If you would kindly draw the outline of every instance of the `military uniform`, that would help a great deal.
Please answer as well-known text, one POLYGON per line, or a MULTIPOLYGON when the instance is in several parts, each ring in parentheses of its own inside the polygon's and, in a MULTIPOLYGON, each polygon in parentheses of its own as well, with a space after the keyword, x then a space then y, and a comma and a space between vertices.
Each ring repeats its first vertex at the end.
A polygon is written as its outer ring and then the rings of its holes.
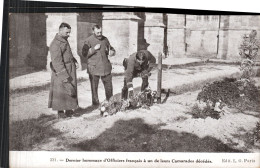
POLYGON ((132 84, 133 78, 140 76, 141 78, 142 76, 142 80, 141 91, 143 91, 149 85, 148 80, 148 74, 152 68, 151 68, 150 64, 153 63, 157 62, 156 61, 153 55, 147 50, 141 50, 137 52, 132 54, 129 58, 124 60, 123 64, 125 68, 124 87, 123 85, 122 93, 122 97, 123 99, 127 99, 129 90, 133 90, 133 82, 132 84), (137 62, 136 57, 136 56, 138 52, 142 52, 144 53, 146 58, 144 62, 141 65, 137 62))
POLYGON ((67 40, 60 36, 57 33, 54 39, 51 43, 49 49, 51 57, 51 62, 52 72, 50 89, 48 107, 58 111, 63 110, 69 110, 76 109, 78 106, 77 91, 77 86, 76 67, 75 62, 76 64, 76 59, 74 58, 69 44, 67 40), (75 90, 76 95, 73 96, 69 95, 67 89, 64 84, 65 84, 64 81, 68 81, 70 86, 75 90))
POLYGON ((98 87, 99 79, 101 78, 105 88, 106 99, 109 100, 109 98, 113 96, 112 76, 111 74, 112 66, 108 58, 108 55, 110 50, 115 51, 113 47, 110 44, 108 40, 104 35, 100 38, 99 38, 94 34, 87 38, 86 40, 83 47, 82 51, 82 55, 87 58, 87 73, 88 71, 91 86, 92 96, 92 102, 95 106, 95 104, 99 104, 98 93, 98 87), (94 48, 97 44, 101 45, 100 49, 96 50, 94 48))

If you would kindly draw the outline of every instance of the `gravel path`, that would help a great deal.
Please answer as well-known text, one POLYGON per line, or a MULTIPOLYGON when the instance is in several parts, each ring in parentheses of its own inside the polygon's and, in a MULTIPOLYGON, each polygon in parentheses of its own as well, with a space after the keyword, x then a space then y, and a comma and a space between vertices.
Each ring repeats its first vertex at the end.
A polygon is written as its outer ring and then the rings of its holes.
MULTIPOLYGON (((248 139, 248 133, 250 133, 259 119, 259 112, 239 112, 230 108, 219 120, 210 118, 202 119, 193 119, 190 113, 191 108, 196 102, 196 97, 199 91, 189 92, 174 96, 170 96, 164 104, 156 104, 149 109, 138 109, 124 112, 120 112, 115 115, 106 117, 100 117, 98 109, 90 109, 91 101, 91 94, 89 81, 85 81, 78 84, 79 100, 79 104, 81 109, 77 111, 77 116, 71 118, 58 120, 57 118, 46 123, 51 125, 53 129, 59 130, 60 134, 59 136, 44 139, 41 144, 35 144, 32 150, 48 150, 103 151, 136 151, 191 152, 254 152, 259 151, 259 144, 252 145, 248 139)), ((163 72, 163 88, 180 89, 183 87, 194 86, 191 84, 202 85, 206 81, 215 80, 238 73, 238 68, 233 66, 223 65, 206 65, 200 66, 175 69, 169 69, 163 72)), ((57 113, 47 108, 48 94, 48 90, 31 93, 17 94, 12 94, 10 98, 10 122, 39 117, 41 114, 54 115, 57 113)), ((113 76, 114 90, 114 94, 119 96, 123 83, 123 76, 113 76)), ((150 79, 150 84, 152 89, 156 89, 156 71, 154 71, 150 79)), ((99 89, 100 100, 105 100, 104 86, 100 82, 99 89)), ((138 78, 134 80, 134 86, 140 86, 142 80, 138 78)))
MULTIPOLYGON (((172 69, 164 70, 163 73, 162 88, 167 89, 172 89, 175 93, 175 90, 181 90, 184 88, 187 90, 192 89, 188 87, 200 88, 203 83, 238 74, 239 70, 237 66, 221 65, 216 67, 213 63, 212 65, 195 66, 184 68, 172 69)), ((45 89, 45 90, 37 92, 37 91, 22 93, 15 93, 10 95, 10 120, 21 120, 31 118, 36 118, 43 114, 55 114, 57 113, 47 108, 48 102, 48 95, 49 91, 45 89)), ((78 91, 79 107, 85 108, 91 105, 91 92, 90 85, 88 80, 87 80, 78 84, 78 91)), ((113 87, 114 94, 120 94, 121 90, 123 86, 123 76, 114 76, 113 79, 114 89, 113 87)), ((150 86, 153 90, 157 90, 157 75, 156 70, 154 70, 149 80, 150 82, 150 86)), ((100 101, 105 100, 105 94, 103 85, 100 80, 99 87, 99 95, 100 101)), ((142 80, 140 78, 136 78, 133 82, 136 87, 141 85, 142 80)), ((87 74, 84 75, 87 76, 87 74)))

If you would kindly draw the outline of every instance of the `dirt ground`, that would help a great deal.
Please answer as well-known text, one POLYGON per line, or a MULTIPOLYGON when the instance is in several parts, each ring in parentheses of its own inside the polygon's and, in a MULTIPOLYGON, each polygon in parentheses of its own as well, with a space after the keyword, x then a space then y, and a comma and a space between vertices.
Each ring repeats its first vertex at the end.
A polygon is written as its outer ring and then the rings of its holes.
MULTIPOLYGON (((197 102, 196 98, 199 91, 188 92, 178 95, 171 95, 167 98, 163 93, 163 104, 155 104, 149 110, 143 109, 130 110, 125 112, 120 112, 114 115, 106 117, 101 117, 99 110, 91 107, 91 102, 89 81, 85 81, 78 84, 79 94, 79 103, 81 108, 75 111, 76 115, 71 118, 61 119, 57 119, 55 112, 47 108, 48 94, 48 90, 45 90, 33 93, 20 93, 16 95, 11 95, 10 100, 10 126, 11 130, 20 129, 12 127, 12 123, 19 121, 26 121, 41 117, 40 120, 44 121, 43 126, 50 126, 49 132, 55 132, 55 136, 46 136, 37 143, 32 143, 32 147, 24 150, 71 151, 119 151, 170 152, 259 152, 260 144, 252 142, 251 137, 252 131, 259 119, 259 112, 249 111, 241 112, 235 109, 227 109, 220 119, 215 119, 208 117, 205 119, 196 119, 191 117, 192 107, 197 102), (45 114, 45 116, 40 115, 45 114)), ((171 84, 170 72, 187 77, 186 81, 192 77, 198 77, 210 71, 219 70, 201 66, 182 69, 175 69, 171 71, 167 71, 170 83, 166 81, 164 87, 171 84)), ((115 85, 114 92, 118 97, 123 85, 123 76, 116 76, 112 78, 115 85)), ((99 92, 100 100, 104 100, 104 89, 102 83, 100 83, 99 92)), ((150 79, 151 87, 156 87, 156 73, 154 73, 150 79)), ((134 86, 140 85, 142 79, 134 79, 134 86)))
POLYGON ((135 152, 139 151, 168 152, 259 152, 259 143, 252 145, 249 134, 255 126, 256 122, 259 121, 259 112, 242 112, 232 109, 223 115, 218 120, 209 117, 205 119, 193 119, 190 113, 193 99, 195 102, 198 91, 186 93, 181 95, 169 97, 166 103, 153 105, 150 110, 142 109, 117 113, 116 115, 105 117, 100 117, 98 110, 82 114, 81 117, 75 117, 59 121, 55 120, 51 121, 53 128, 61 131, 60 137, 47 139, 41 144, 36 144, 33 150, 51 150, 96 151, 130 151, 135 152))
MULTIPOLYGON (((200 82, 206 80, 208 82, 219 79, 219 78, 235 74, 240 71, 237 66, 221 65, 217 66, 213 64, 208 65, 203 65, 197 66, 183 67, 171 69, 164 69, 163 74, 162 84, 162 88, 166 89, 171 89, 175 92, 179 92, 184 89, 189 90, 189 86, 200 88, 202 83, 200 82)), ((47 108, 48 102, 48 96, 49 92, 48 88, 46 89, 38 91, 34 89, 25 92, 17 93, 10 93, 10 110, 10 120, 14 121, 39 117, 42 113, 43 114, 49 115, 57 113, 47 108)), ((85 81, 78 83, 78 94, 79 106, 84 109, 91 105, 91 91, 90 84, 88 78, 85 81)), ((113 76, 113 89, 114 95, 119 96, 123 85, 123 76, 121 75, 119 76, 113 76)), ((149 85, 153 90, 157 90, 157 71, 153 69, 152 75, 149 79, 149 85)), ((103 85, 100 80, 98 92, 100 101, 103 101, 105 98, 105 93, 103 85)), ((139 78, 134 78, 133 82, 136 91, 140 90, 142 80, 139 78)), ((87 73, 81 71, 79 76, 87 77, 87 73)), ((26 83, 27 78, 24 78, 22 82, 26 83)), ((39 82, 42 77, 39 77, 39 81, 35 80, 33 82, 39 82)), ((11 86, 19 85, 18 81, 15 82, 17 83, 11 86)), ((31 82, 31 78, 27 80, 31 82)), ((32 77, 36 78, 35 76, 32 77)))

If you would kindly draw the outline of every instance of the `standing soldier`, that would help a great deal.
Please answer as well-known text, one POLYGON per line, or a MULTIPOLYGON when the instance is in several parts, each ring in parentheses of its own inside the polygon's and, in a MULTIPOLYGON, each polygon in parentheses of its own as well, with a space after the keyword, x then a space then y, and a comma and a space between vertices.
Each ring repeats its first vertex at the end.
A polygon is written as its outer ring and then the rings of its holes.
POLYGON ((124 86, 123 86, 121 98, 125 100, 132 97, 134 93, 133 92, 133 84, 132 82, 133 78, 140 76, 142 79, 141 91, 144 91, 148 86, 149 85, 148 80, 148 76, 150 76, 150 72, 152 69, 152 68, 151 64, 156 62, 156 60, 152 54, 147 50, 141 50, 137 52, 132 54, 128 59, 124 59, 123 64, 124 68, 125 66, 125 71, 124 86))
POLYGON ((102 35, 102 28, 98 25, 94 25, 92 29, 94 34, 87 38, 84 44, 82 51, 82 55, 87 58, 87 73, 88 71, 91 86, 92 96, 92 105, 95 106, 99 105, 98 90, 99 79, 101 78, 102 81, 104 85, 106 98, 108 101, 113 95, 112 76, 111 74, 112 66, 108 58, 108 56, 113 56, 115 55, 115 51, 114 49, 110 44, 108 40, 105 36, 102 35))
POLYGON ((71 32, 71 28, 69 24, 65 23, 61 23, 59 30, 54 39, 51 43, 49 49, 51 57, 51 61, 50 66, 52 71, 51 82, 48 107, 58 111, 58 117, 67 117, 72 116, 74 108, 75 110, 78 106, 77 91, 76 64, 77 62, 73 55, 70 46, 67 40, 71 32))

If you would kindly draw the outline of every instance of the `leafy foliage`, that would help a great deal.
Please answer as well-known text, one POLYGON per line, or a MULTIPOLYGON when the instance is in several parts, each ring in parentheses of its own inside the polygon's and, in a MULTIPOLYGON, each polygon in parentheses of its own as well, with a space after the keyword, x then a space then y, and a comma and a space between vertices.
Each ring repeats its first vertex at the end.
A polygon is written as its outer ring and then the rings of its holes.
POLYGON ((256 126, 253 131, 254 141, 256 142, 260 142, 260 122, 258 122, 257 121, 256 126))
POLYGON ((256 125, 252 130, 253 131, 248 131, 245 135, 246 142, 250 145, 257 145, 257 142, 259 145, 260 141, 260 122, 257 122, 256 125))
POLYGON ((153 91, 149 88, 145 89, 145 90, 134 95, 131 99, 127 100, 118 100, 113 97, 111 97, 109 101, 105 101, 102 103, 101 104, 100 109, 101 115, 105 116, 108 115, 112 115, 120 111, 125 111, 130 109, 134 109, 142 107, 143 108, 149 109, 150 106, 152 106, 156 97, 157 93, 156 91, 153 91))
POLYGON ((247 80, 237 80, 234 78, 225 78, 224 80, 220 81, 216 81, 210 84, 206 84, 198 95, 196 100, 202 101, 213 107, 215 106, 216 102, 220 102, 225 105, 238 108, 241 110, 251 109, 255 109, 258 107, 259 97, 259 92, 256 86, 251 82, 247 80))
POLYGON ((224 80, 220 81, 216 81, 211 84, 207 84, 203 87, 201 92, 198 95, 197 100, 205 102, 214 106, 216 102, 217 102, 220 100, 228 105, 231 105, 239 96, 239 90, 234 82, 234 79, 226 78, 224 80))
POLYGON ((136 94, 135 94, 133 98, 129 100, 130 106, 128 107, 133 108, 137 108, 139 107, 148 108, 153 105, 154 101, 156 97, 157 93, 156 91, 153 91, 149 88, 148 88, 143 91, 136 94))
POLYGON ((245 34, 243 37, 243 41, 239 48, 239 53, 242 59, 240 68, 242 72, 243 73, 241 78, 245 78, 251 80, 251 78, 255 75, 253 71, 253 67, 255 66, 255 62, 254 62, 259 50, 260 46, 259 40, 256 39, 257 32, 255 31, 257 30, 252 30, 250 34, 245 34))
POLYGON ((257 32, 253 29, 249 35, 245 34, 243 37, 243 41, 239 48, 240 52, 239 53, 242 59, 240 69, 242 73, 241 78, 238 80, 234 78, 225 78, 224 80, 218 81, 211 83, 206 84, 202 89, 202 91, 197 95, 197 100, 207 103, 207 107, 202 112, 205 116, 205 110, 210 113, 214 114, 214 110, 212 110, 216 105, 217 102, 222 107, 226 105, 230 107, 235 107, 241 110, 259 110, 259 91, 255 85, 253 78, 255 74, 254 73, 253 69, 255 65, 255 59, 258 53, 260 47, 260 43, 256 38, 257 32))

